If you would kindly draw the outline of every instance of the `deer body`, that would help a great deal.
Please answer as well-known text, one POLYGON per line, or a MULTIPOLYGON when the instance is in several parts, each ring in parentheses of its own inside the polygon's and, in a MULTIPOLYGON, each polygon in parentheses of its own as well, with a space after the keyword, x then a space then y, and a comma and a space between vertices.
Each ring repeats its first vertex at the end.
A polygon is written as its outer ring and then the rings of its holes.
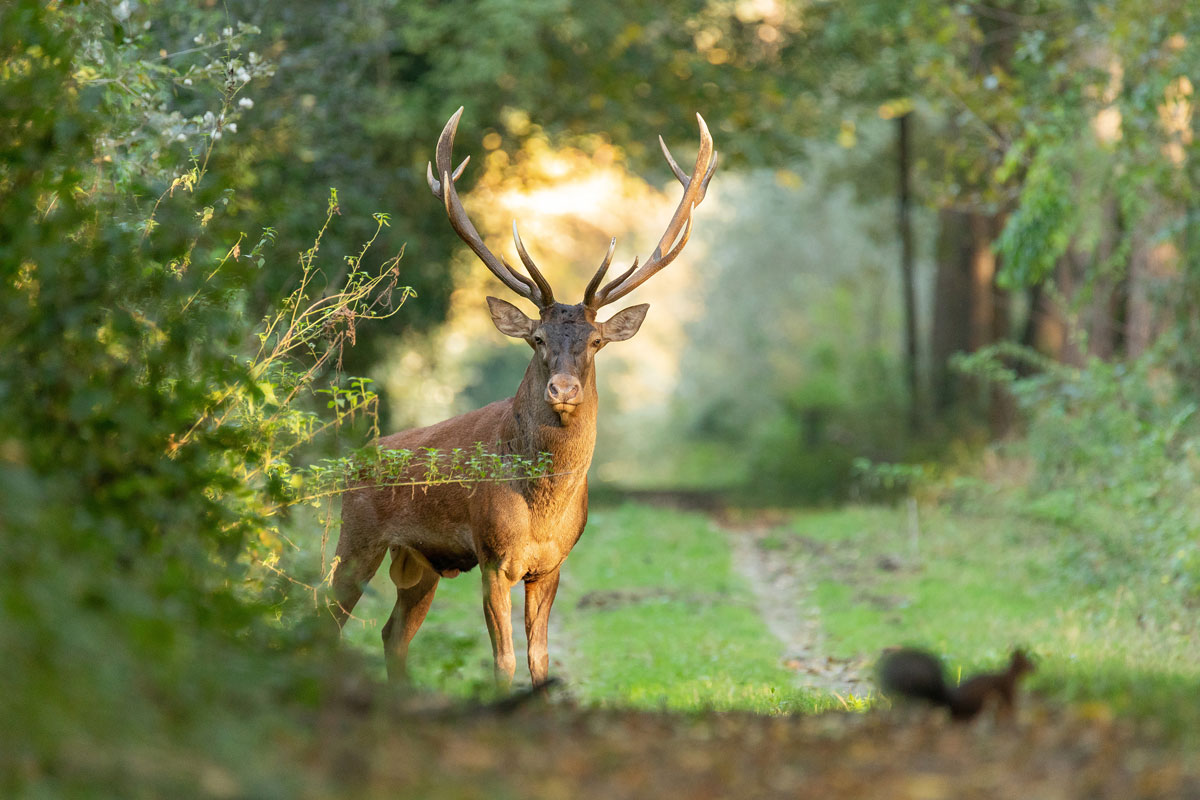
MULTIPOLYGON (((343 507, 343 532, 337 553, 353 570, 342 574, 356 578, 348 589, 361 592, 358 576, 374 574, 387 550, 392 554, 391 576, 398 589, 397 605, 384 633, 390 675, 403 677, 409 630, 414 635, 440 580, 484 564, 484 599, 489 630, 493 640, 499 681, 510 680, 516 666, 511 646, 511 587, 524 580, 527 591, 544 598, 533 618, 535 630, 528 630, 531 675, 538 685, 548 676, 548 652, 544 648, 549 611, 562 563, 583 532, 587 514, 587 473, 595 444, 596 396, 594 379, 587 380, 589 407, 566 428, 540 397, 548 379, 536 358, 530 365, 516 396, 437 424, 384 437, 380 443, 384 448, 416 450, 433 446, 444 451, 459 447, 469 451, 482 441, 487 450, 502 455, 519 454, 533 459, 543 452, 552 454, 555 475, 537 480, 507 481, 466 486, 449 484, 422 489, 365 487, 347 495, 343 507)), ((351 605, 357 598, 339 597, 342 606, 351 605)))
POLYGON ((390 678, 403 680, 409 644, 426 615, 440 579, 481 566, 484 614, 492 644, 497 681, 507 685, 515 672, 511 625, 511 587, 523 581, 529 669, 535 687, 545 683, 548 676, 547 628, 562 563, 583 532, 587 517, 587 473, 594 452, 598 406, 593 356, 608 343, 633 337, 649 309, 643 304, 624 309, 605 322, 596 321, 597 308, 626 294, 675 257, 688 238, 691 208, 702 198, 716 161, 702 120, 702 146, 692 178, 685 177, 667 153, 669 162, 685 188, 684 199, 654 255, 639 271, 635 265, 601 290, 600 283, 611 260, 615 241, 579 305, 559 304, 514 231, 515 245, 533 280, 525 277, 488 252, 460 205, 453 185, 466 163, 450 172, 450 148, 461 108, 444 128, 437 150, 439 181, 429 172, 430 187, 445 204, 455 230, 502 282, 540 307, 536 321, 502 299, 487 298, 494 323, 501 332, 528 342, 534 353, 515 396, 428 427, 409 430, 380 439, 381 448, 400 450, 473 451, 478 445, 499 456, 519 455, 532 460, 547 452, 553 461, 551 474, 543 478, 423 487, 359 486, 344 497, 331 610, 341 626, 389 551, 392 559, 389 574, 398 591, 395 607, 382 632, 390 678))

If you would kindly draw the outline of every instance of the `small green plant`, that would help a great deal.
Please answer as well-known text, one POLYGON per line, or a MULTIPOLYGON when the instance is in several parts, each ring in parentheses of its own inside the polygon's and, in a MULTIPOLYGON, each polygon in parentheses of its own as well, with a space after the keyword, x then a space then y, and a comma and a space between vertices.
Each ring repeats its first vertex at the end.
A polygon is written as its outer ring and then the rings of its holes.
POLYGON ((910 494, 923 485, 935 479, 936 471, 932 466, 923 464, 877 463, 862 457, 853 460, 853 474, 859 496, 865 499, 890 499, 906 494, 910 494))

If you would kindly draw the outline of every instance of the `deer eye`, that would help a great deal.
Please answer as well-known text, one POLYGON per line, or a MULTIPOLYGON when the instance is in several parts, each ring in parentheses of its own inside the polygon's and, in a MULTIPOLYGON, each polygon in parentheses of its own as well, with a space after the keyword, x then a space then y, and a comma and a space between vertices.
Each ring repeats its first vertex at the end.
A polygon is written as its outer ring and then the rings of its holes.
POLYGON ((541 345, 545 344, 545 339, 544 335, 539 332, 534 334, 533 338, 534 344, 541 345))
POLYGON ((597 348, 601 345, 602 341, 600 338, 596 338, 592 340, 589 343, 592 348, 597 348))

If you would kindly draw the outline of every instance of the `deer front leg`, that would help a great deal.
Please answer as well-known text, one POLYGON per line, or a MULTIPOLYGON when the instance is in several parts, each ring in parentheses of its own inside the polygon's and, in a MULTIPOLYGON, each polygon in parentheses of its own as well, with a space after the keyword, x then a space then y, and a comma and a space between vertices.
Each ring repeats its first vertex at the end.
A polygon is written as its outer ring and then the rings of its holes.
POLYGON ((508 577, 500 565, 486 565, 481 568, 482 573, 484 614, 493 650, 495 677, 497 684, 502 688, 509 688, 513 679, 516 661, 512 641, 511 600, 511 588, 516 582, 508 577))
POLYGON ((528 665, 534 688, 543 686, 547 682, 549 661, 548 646, 548 624, 550 612, 559 583, 559 569, 525 583, 525 621, 528 645, 528 665))

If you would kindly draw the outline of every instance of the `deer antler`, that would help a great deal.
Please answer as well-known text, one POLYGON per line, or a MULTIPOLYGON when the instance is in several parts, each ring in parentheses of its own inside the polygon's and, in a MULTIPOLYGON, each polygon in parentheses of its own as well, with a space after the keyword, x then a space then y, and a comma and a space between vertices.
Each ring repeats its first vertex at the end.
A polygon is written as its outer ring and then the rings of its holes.
POLYGON ((684 188, 682 199, 652 255, 639 269, 637 258, 626 272, 597 291, 595 287, 600 283, 611 261, 611 251, 589 284, 584 301, 585 305, 597 309, 628 294, 670 263, 680 254, 690 235, 693 209, 705 198, 707 187, 717 166, 717 156, 707 125, 701 116, 697 114, 701 141, 694 168, 690 176, 683 172, 672 157, 663 139, 659 137, 660 145, 671 169, 684 188))
POLYGON ((598 270, 590 281, 586 288, 583 301, 583 305, 594 308, 593 304, 596 292, 612 260, 615 251, 616 239, 614 236, 610 241, 610 245, 603 261, 598 270))
MULTIPOLYGON (((554 303, 551 287, 529 255, 524 246, 519 234, 515 218, 512 224, 514 243, 520 257, 541 294, 540 307, 546 307, 554 303)), ((517 273, 504 261, 510 272, 517 273)))
POLYGON ((469 161, 469 155, 457 168, 452 170, 452 148, 458 122, 464 110, 461 106, 447 122, 438 140, 435 157, 437 174, 435 179, 433 162, 427 165, 427 181, 435 197, 443 202, 452 227, 492 273, 511 290, 535 303, 541 309, 553 304, 554 300, 549 284, 534 264, 521 242, 514 223, 514 239, 519 255, 532 276, 532 281, 514 269, 502 258, 498 258, 486 247, 476 229, 467 216, 456 190, 455 185, 469 161))

